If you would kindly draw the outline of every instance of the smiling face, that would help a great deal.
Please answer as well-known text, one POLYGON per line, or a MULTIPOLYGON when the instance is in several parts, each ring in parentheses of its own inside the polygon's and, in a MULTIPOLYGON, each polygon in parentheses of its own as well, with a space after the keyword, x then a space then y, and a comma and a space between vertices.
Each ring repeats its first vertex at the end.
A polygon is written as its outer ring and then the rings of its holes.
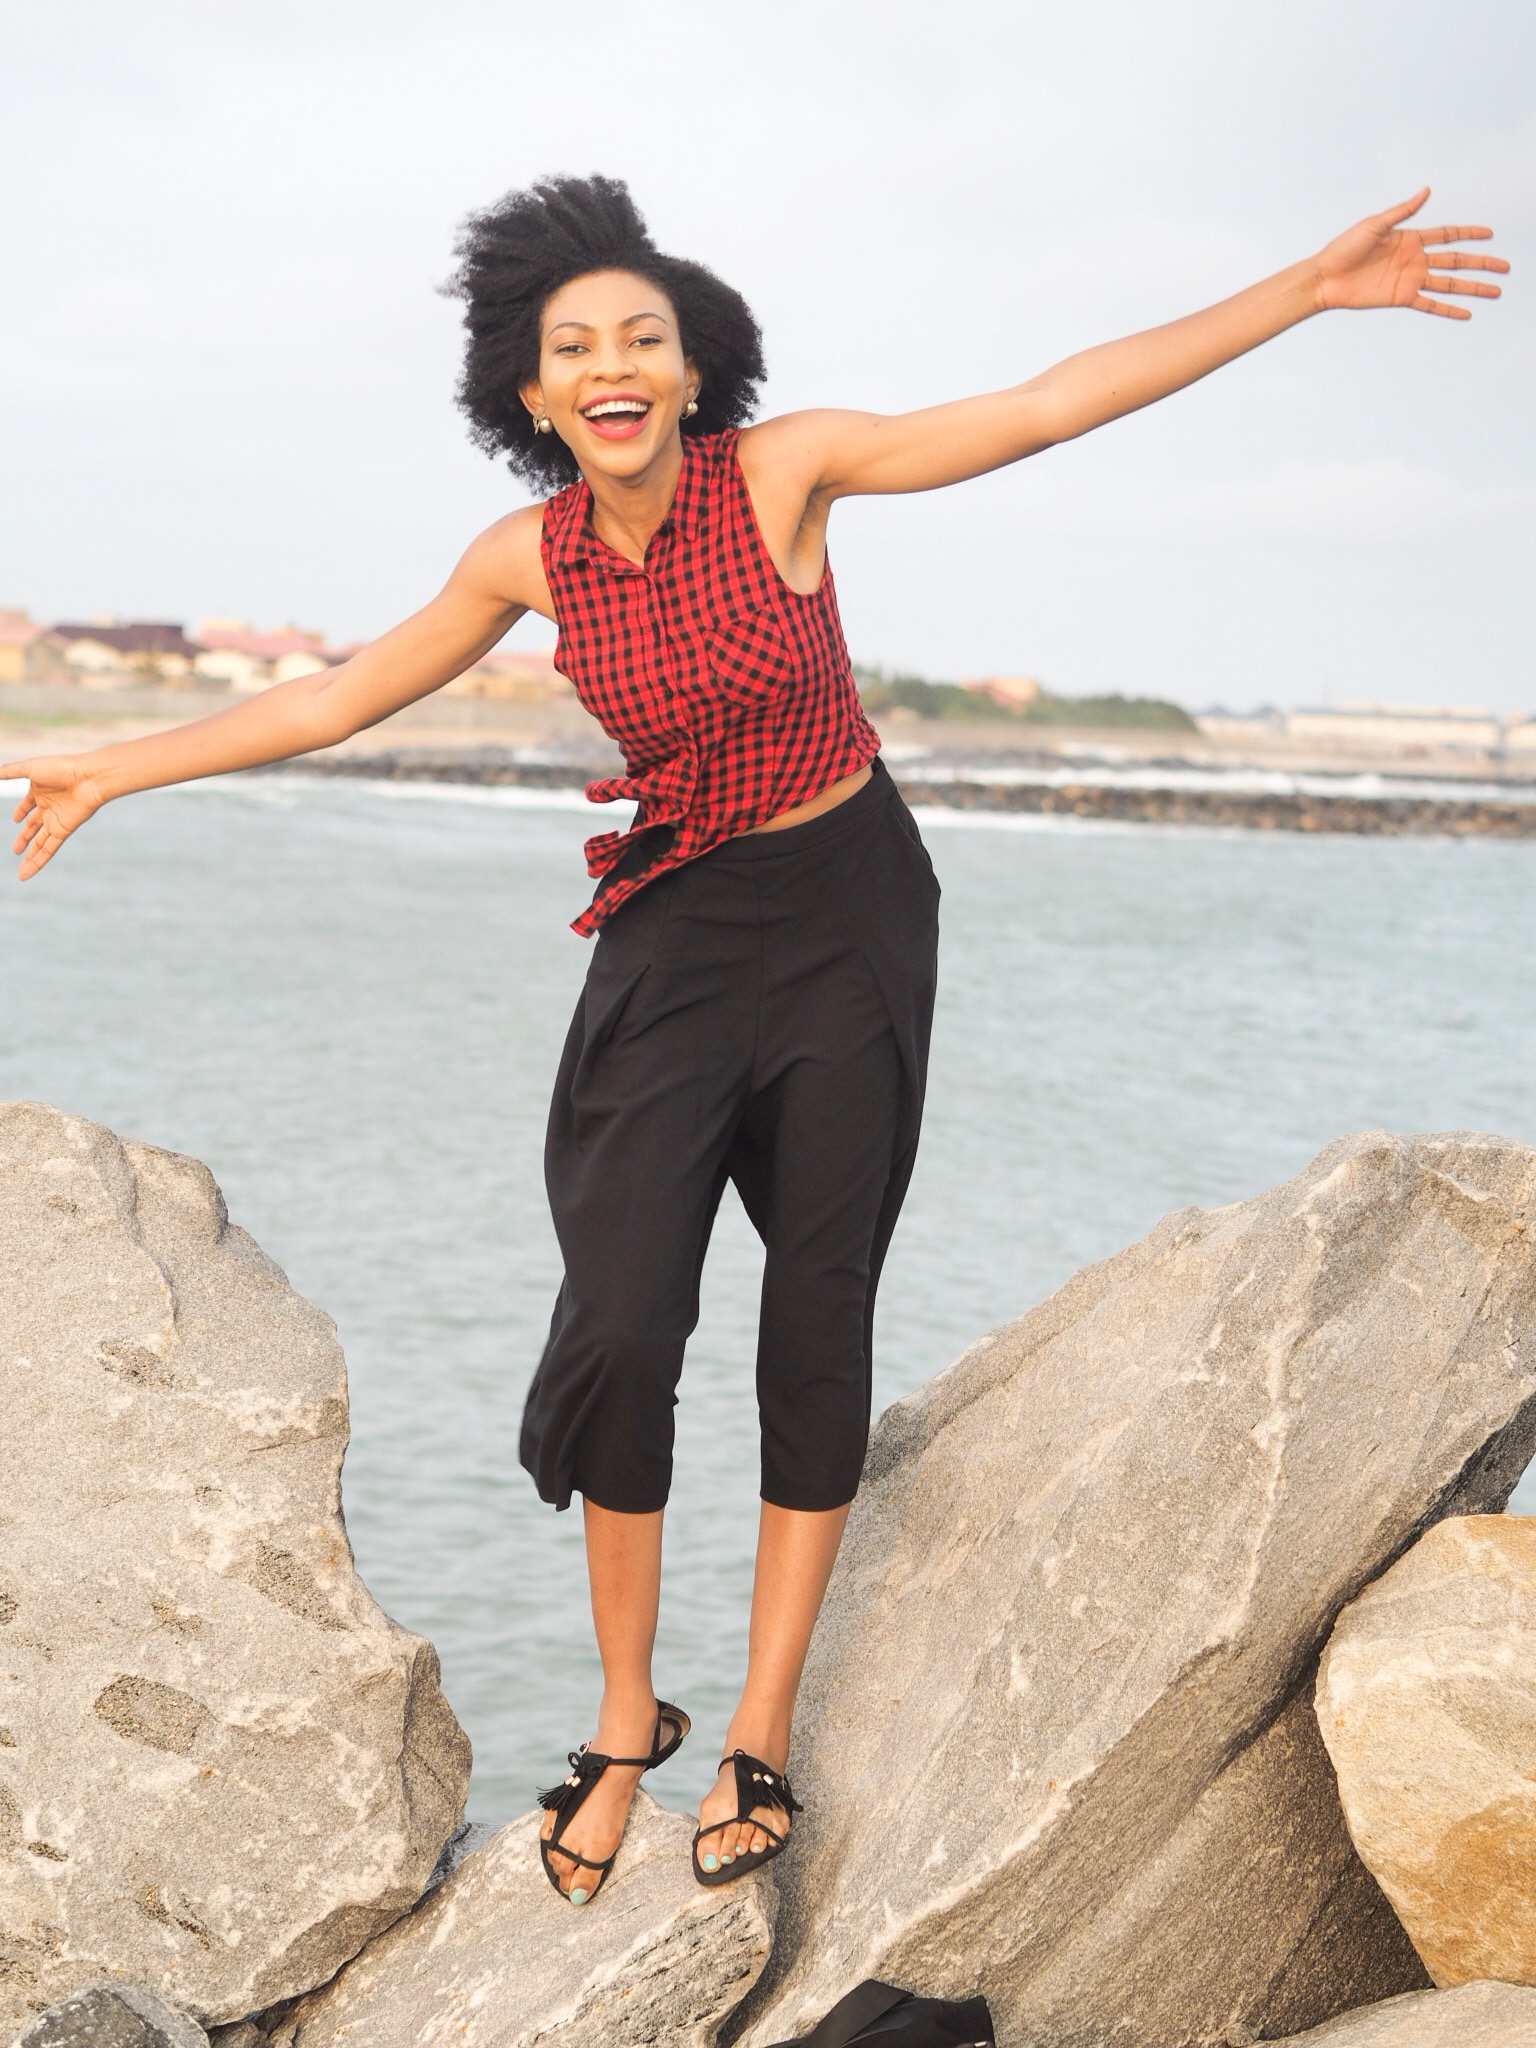
POLYGON ((539 379, 521 388, 523 401, 534 416, 544 412, 583 470, 633 478, 676 439, 684 407, 698 392, 699 375, 685 359, 675 310, 661 289, 629 271, 594 271, 568 283, 550 297, 542 313, 539 379))

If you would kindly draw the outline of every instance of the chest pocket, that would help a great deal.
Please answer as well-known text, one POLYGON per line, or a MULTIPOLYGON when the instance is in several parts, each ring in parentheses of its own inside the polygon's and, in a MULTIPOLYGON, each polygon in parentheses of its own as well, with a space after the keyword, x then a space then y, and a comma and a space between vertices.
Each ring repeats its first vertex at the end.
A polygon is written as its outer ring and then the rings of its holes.
POLYGON ((706 658, 714 686, 732 701, 750 707, 764 702, 794 679, 797 667, 796 653, 771 603, 766 603, 721 621, 703 635, 706 658))

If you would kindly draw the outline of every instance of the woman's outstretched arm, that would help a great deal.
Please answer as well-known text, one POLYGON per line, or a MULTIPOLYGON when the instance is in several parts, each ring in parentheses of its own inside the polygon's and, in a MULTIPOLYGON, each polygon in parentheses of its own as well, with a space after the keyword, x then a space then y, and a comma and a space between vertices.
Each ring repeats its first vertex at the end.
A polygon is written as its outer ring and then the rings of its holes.
POLYGON ((473 542, 438 595, 416 613, 332 669, 270 687, 228 708, 163 732, 79 753, 0 762, 0 779, 25 777, 30 785, 11 815, 21 826, 11 851, 24 855, 17 879, 25 881, 45 865, 65 839, 107 801, 132 792, 261 765, 331 746, 437 689, 480 659, 526 611, 542 585, 537 546, 542 507, 532 506, 511 514, 473 542))
POLYGON ((1400 226, 1428 198, 1427 186, 1413 198, 1356 224, 1321 251, 1224 300, 1172 322, 1074 354, 1018 387, 898 416, 827 410, 785 415, 747 432, 774 437, 762 452, 806 484, 808 498, 925 490, 967 480, 1073 438, 1179 390, 1317 312, 1396 306, 1468 319, 1469 310, 1428 296, 1430 291, 1499 297, 1500 286, 1448 273, 1476 269, 1508 271, 1502 257, 1430 248, 1443 243, 1492 235, 1485 225, 1410 229, 1400 226))

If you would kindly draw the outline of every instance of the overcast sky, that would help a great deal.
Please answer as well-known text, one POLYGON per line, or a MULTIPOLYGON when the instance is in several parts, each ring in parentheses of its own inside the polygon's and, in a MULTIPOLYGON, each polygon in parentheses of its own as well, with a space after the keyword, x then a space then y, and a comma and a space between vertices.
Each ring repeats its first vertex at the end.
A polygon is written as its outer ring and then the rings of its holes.
MULTIPOLYGON (((1241 5, 766 0, 739 10, 687 0, 545 5, 10 0, 3 15, 0 601, 42 617, 235 615, 368 638, 424 602, 480 527, 527 498, 523 485, 472 448, 453 402, 461 313, 438 293, 462 214, 545 172, 624 176, 663 246, 710 263, 746 294, 764 326, 770 370, 764 411, 827 403, 897 410, 1019 382, 1076 350, 1198 309, 1308 254, 1360 217, 1433 186, 1418 222, 1487 222, 1515 270, 1466 323, 1397 310, 1317 317, 1160 404, 986 479, 934 494, 839 504, 830 549, 854 657, 946 678, 1024 672, 1063 692, 1157 692, 1193 705, 1404 700, 1536 710, 1536 622, 1522 578, 1536 557, 1536 10, 1525 0, 1247 0, 1241 5)), ((542 622, 523 621, 507 646, 549 644, 542 622)))

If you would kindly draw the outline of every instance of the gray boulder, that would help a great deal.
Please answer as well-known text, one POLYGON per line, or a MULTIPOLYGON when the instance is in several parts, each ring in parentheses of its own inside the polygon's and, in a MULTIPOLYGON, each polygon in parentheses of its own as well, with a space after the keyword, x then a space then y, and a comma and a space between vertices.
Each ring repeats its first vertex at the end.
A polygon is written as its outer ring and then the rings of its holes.
POLYGON ((206 1166, 37 1103, 0 1104, 0 1467, 0 2041, 90 1980, 121 1977, 149 1986, 205 2022, 232 2021, 319 1982, 416 1901, 463 1813, 471 1751, 441 1693, 436 1652, 379 1610, 356 1573, 341 1514, 339 1476, 349 1428, 345 1370, 332 1319, 293 1292, 280 1268, 234 1224, 206 1166))
POLYGON ((1292 2031, 1429 1981, 1384 1898, 1350 1845, 1310 1702, 1316 1658, 1340 1608, 1440 1516, 1501 1506, 1536 1445, 1536 1268, 1528 1229, 1536 1152, 1486 1136, 1402 1138, 1375 1131, 1337 1141, 1296 1178, 1252 1201, 1170 1215, 1140 1244, 1080 1273, 1034 1312, 992 1333, 880 1419, 808 1662, 788 1773, 807 1808, 774 1872, 782 1894, 773 1956, 726 2038, 756 2047, 797 2035, 853 1983, 870 1976, 953 1997, 983 1991, 1009 2048, 1163 2048, 1292 2031))
POLYGON ((97 1984, 79 1991, 32 2022, 20 2038, 16 2048, 208 2048, 208 2037, 194 2021, 139 1987, 126 1984, 97 1984))
POLYGON ((1495 1982, 1476 1982, 1460 1988, 1397 1997, 1275 2044, 1273 2048, 1536 2048, 1536 1990, 1495 1982))
POLYGON ((1437 1986, 1447 1987, 1485 1978, 1536 1986, 1536 1518, 1482 1515, 1443 1521, 1342 1611, 1321 1662, 1316 1695, 1317 1717, 1337 1775, 1346 1820, 1356 1848, 1385 1891, 1437 1986))
POLYGON ((455 1868, 417 1909, 373 1942, 326 1986, 263 2020, 273 2048, 405 2048, 447 2041, 472 2048, 713 2048, 722 2021, 751 1986, 769 1951, 773 1894, 765 1879, 750 1876, 728 1887, 701 1888, 689 1870, 692 1820, 660 1808, 643 1788, 636 1793, 618 1861, 590 1906, 572 1907, 547 1883, 538 1854, 539 1809, 507 1826, 455 1868))

